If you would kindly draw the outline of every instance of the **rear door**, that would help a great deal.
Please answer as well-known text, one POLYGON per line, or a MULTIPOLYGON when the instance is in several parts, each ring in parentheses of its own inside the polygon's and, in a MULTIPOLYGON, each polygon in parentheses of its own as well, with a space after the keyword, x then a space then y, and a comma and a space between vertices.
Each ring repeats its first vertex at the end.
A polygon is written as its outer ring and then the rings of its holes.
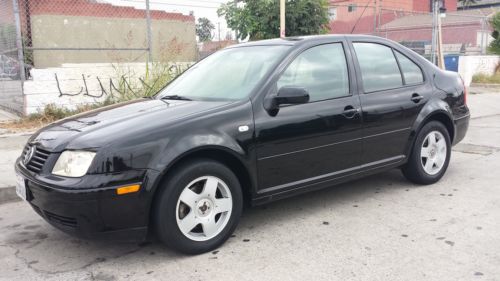
POLYGON ((432 92, 432 87, 426 80, 421 67, 401 52, 381 43, 369 42, 352 42, 358 77, 358 86, 360 90, 360 96, 363 118, 363 151, 362 162, 366 165, 383 165, 389 163, 403 161, 410 136, 411 128, 419 112, 432 92))

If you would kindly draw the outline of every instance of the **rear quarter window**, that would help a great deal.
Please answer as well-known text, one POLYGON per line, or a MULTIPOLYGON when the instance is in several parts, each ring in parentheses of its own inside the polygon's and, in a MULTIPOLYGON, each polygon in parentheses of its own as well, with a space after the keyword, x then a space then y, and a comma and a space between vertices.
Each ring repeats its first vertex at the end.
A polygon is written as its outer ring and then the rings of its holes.
POLYGON ((408 85, 419 84, 424 82, 424 77, 421 68, 407 57, 396 50, 395 53, 402 71, 405 80, 405 84, 408 85))

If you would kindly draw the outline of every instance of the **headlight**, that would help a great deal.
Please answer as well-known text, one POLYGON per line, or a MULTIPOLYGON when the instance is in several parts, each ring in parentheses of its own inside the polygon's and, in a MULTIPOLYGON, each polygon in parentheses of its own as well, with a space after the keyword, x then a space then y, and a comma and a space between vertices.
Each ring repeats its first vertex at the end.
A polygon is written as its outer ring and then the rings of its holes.
POLYGON ((95 155, 95 152, 83 151, 64 151, 59 157, 54 167, 53 166, 52 174, 57 175, 68 177, 80 177, 86 174, 88 170, 95 155))

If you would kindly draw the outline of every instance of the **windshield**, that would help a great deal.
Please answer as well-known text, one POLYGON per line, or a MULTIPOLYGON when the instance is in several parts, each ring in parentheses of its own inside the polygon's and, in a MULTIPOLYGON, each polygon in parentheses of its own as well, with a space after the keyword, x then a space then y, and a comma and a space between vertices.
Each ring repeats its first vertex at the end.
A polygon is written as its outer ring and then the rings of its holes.
POLYGON ((170 96, 182 97, 194 100, 239 100, 247 97, 256 85, 285 52, 290 46, 253 46, 247 47, 233 48, 222 50, 210 56, 194 65, 171 83, 159 93, 158 98, 167 98, 170 96))

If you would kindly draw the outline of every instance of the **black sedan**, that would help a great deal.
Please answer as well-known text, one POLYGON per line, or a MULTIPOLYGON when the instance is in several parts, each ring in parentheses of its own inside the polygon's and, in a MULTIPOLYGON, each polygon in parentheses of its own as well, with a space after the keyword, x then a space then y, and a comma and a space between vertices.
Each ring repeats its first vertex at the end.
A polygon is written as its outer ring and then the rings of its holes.
POLYGON ((457 74, 439 69, 417 54, 394 42, 375 37, 337 35, 268 40, 242 44, 224 49, 197 63, 152 98, 145 98, 110 106, 62 120, 40 130, 30 138, 23 153, 16 163, 18 178, 17 192, 46 220, 61 230, 83 237, 98 237, 114 240, 142 240, 150 231, 170 247, 185 253, 202 253, 218 247, 229 237, 237 225, 245 203, 256 205, 329 186, 398 167, 410 181, 420 184, 434 184, 444 175, 450 161, 451 147, 463 139, 468 127, 469 115, 464 84, 457 74))

